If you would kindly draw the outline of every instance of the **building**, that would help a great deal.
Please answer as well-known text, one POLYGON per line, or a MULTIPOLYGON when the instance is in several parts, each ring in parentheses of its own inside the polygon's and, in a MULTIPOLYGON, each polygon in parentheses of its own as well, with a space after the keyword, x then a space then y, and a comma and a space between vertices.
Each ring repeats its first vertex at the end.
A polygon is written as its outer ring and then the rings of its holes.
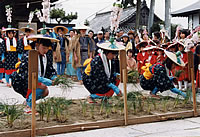
POLYGON ((198 1, 197 2, 190 5, 182 9, 175 11, 171 13, 172 17, 188 17, 188 28, 191 30, 198 26, 199 26, 200 22, 200 0, 198 1))
MULTIPOLYGON (((125 31, 126 32, 130 30, 130 29, 134 29, 136 20, 136 6, 132 7, 133 6, 123 9, 123 11, 120 18, 119 28, 125 31)), ((95 33, 100 30, 104 29, 105 30, 110 30, 110 23, 111 23, 110 19, 111 15, 111 11, 107 11, 109 12, 97 13, 96 15, 90 22, 90 27, 95 33)), ((147 6, 146 1, 144 0, 141 5, 140 22, 140 27, 142 26, 146 26, 148 25, 149 9, 147 6)), ((154 23, 158 23, 162 21, 157 15, 154 15, 154 23)))
MULTIPOLYGON (((10 5, 12 8, 12 26, 14 27, 18 27, 19 22, 28 22, 29 15, 30 11, 35 11, 35 9, 42 9, 42 7, 41 2, 44 0, 1 0, 0 5, 0 28, 4 26, 5 27, 7 27, 8 23, 7 22, 5 9, 5 5, 10 5), (29 3, 29 6, 27 6, 27 3, 29 3)), ((38 17, 34 17, 33 20, 33 22, 38 22, 36 23, 40 26, 37 26, 39 29, 42 25, 37 18, 38 17)), ((51 2, 55 2, 59 0, 50 0, 51 2)))

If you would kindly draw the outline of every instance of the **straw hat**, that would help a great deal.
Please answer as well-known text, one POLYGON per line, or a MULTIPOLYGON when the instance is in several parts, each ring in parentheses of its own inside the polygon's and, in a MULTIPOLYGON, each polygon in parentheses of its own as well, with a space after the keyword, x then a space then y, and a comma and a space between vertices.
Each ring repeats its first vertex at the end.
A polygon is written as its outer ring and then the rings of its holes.
POLYGON ((157 49, 159 47, 154 46, 150 46, 150 45, 146 47, 142 50, 144 51, 153 50, 153 49, 157 49))
POLYGON ((180 66, 183 66, 184 68, 185 64, 181 58, 177 57, 177 55, 173 53, 166 50, 164 50, 165 53, 167 57, 173 61, 175 63, 180 66), (180 60, 180 63, 178 63, 178 60, 180 60))
POLYGON ((141 47, 146 47, 147 45, 151 45, 156 46, 156 42, 155 44, 152 40, 147 40, 149 41, 143 41, 137 44, 136 47, 138 49, 141 47))
POLYGON ((86 30, 91 28, 89 27, 84 25, 80 25, 82 26, 73 27, 73 29, 80 30, 86 30))
POLYGON ((114 44, 111 44, 111 42, 103 42, 105 43, 97 44, 97 45, 99 48, 107 50, 117 51, 121 50, 125 50, 125 46, 122 46, 124 45, 120 42, 116 42, 116 44, 114 41, 114 44))
POLYGON ((27 27, 23 27, 19 29, 21 31, 25 33, 26 28, 27 29, 30 30, 30 33, 34 33, 35 32, 33 28, 27 27))
POLYGON ((2 32, 11 31, 18 31, 18 29, 14 28, 5 28, 7 29, 3 29, 2 32))
POLYGON ((41 28, 36 31, 41 32, 43 30, 53 30, 53 28, 47 27, 43 28, 41 28))
POLYGON ((178 47, 180 45, 184 47, 186 46, 181 42, 179 41, 175 41, 177 42, 170 44, 172 45, 169 45, 167 49, 172 47, 175 46, 173 47, 178 47))
POLYGON ((54 32, 58 34, 57 30, 59 29, 57 28, 63 28, 63 33, 66 34, 68 33, 68 29, 66 27, 62 26, 56 26, 53 28, 54 32))
POLYGON ((47 39, 52 41, 50 42, 59 42, 59 40, 54 38, 49 37, 44 35, 38 34, 40 35, 33 35, 28 37, 27 40, 36 41, 38 40, 36 39, 47 39))

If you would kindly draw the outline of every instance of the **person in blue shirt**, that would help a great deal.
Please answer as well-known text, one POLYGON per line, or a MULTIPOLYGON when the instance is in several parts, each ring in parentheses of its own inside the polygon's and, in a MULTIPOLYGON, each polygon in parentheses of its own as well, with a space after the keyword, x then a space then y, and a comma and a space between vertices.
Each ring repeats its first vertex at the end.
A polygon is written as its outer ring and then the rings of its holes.
MULTIPOLYGON (((38 55, 38 85, 36 91, 36 100, 46 97, 49 93, 47 86, 53 85, 53 81, 56 77, 56 72, 49 60, 48 56, 46 56, 47 51, 48 52, 50 45, 51 47, 52 42, 56 42, 59 40, 43 36, 36 36, 38 35, 30 37, 29 36, 28 40, 32 40, 35 42, 36 48, 39 54, 38 55)), ((18 93, 22 95, 26 100, 27 105, 31 108, 32 104, 32 93, 31 89, 28 89, 28 54, 24 54, 21 61, 16 64, 17 70, 12 76, 12 85, 14 90, 18 93)))

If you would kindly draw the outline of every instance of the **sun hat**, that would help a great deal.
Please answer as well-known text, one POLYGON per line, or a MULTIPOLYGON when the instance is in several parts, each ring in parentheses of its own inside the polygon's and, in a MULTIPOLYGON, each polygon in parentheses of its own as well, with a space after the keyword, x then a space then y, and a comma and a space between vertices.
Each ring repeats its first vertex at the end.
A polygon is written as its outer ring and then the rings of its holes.
POLYGON ((157 49, 159 47, 154 46, 150 46, 150 45, 146 47, 142 50, 144 51, 153 50, 153 49, 157 49))
POLYGON ((112 43, 108 41, 109 42, 100 43, 102 44, 97 44, 98 47, 102 49, 114 51, 125 50, 125 45, 124 47, 122 42, 114 42, 112 43))
POLYGON ((27 27, 23 27, 19 29, 21 31, 25 33, 25 29, 26 31, 27 29, 30 30, 30 33, 34 33, 35 32, 33 28, 27 27))
POLYGON ((53 28, 47 27, 43 28, 41 28, 36 31, 41 32, 43 30, 53 30, 53 28))
POLYGON ((63 28, 63 33, 66 34, 68 33, 68 29, 64 26, 55 26, 53 29, 56 34, 58 34, 58 30, 59 28, 63 28))
POLYGON ((14 28, 5 28, 7 29, 3 29, 2 32, 11 31, 18 31, 18 29, 14 28))
POLYGON ((179 53, 181 52, 178 52, 175 54, 172 52, 165 50, 164 51, 165 55, 171 60, 175 63, 180 66, 183 66, 184 68, 185 64, 181 58, 179 56, 181 55, 179 53))
POLYGON ((142 47, 146 47, 148 45, 156 46, 156 42, 155 44, 152 40, 145 41, 147 40, 145 40, 141 42, 136 45, 137 50, 138 49, 142 47))
POLYGON ((38 40, 36 39, 47 39, 52 41, 50 42, 59 42, 59 40, 54 38, 48 37, 47 35, 43 35, 39 34, 40 35, 33 35, 28 37, 27 40, 36 41, 38 40))

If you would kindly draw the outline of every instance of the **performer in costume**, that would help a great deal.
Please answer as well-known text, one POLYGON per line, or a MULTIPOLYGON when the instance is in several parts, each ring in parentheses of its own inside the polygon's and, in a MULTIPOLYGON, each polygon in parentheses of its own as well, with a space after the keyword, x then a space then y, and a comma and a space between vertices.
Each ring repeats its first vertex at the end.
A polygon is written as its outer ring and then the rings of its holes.
POLYGON ((173 83, 174 79, 173 77, 168 77, 167 74, 165 67, 165 66, 170 70, 174 69, 176 66, 177 65, 183 66, 185 65, 183 61, 173 53, 165 50, 165 55, 166 53, 167 58, 163 64, 159 63, 153 64, 155 65, 147 64, 142 68, 145 72, 140 77, 140 83, 141 87, 145 90, 149 90, 151 91, 150 93, 152 97, 160 98, 158 97, 160 96, 156 95, 158 91, 162 92, 167 90, 171 90, 174 93, 181 95, 181 96, 186 97, 186 94, 174 87, 173 83))
POLYGON ((112 47, 110 42, 104 42, 106 43, 98 44, 99 49, 100 48, 103 49, 103 52, 102 52, 93 59, 89 59, 85 61, 84 65, 88 64, 83 74, 83 83, 86 89, 90 92, 90 96, 88 98, 88 102, 93 102, 94 99, 102 99, 107 97, 111 97, 114 93, 114 92, 119 96, 123 95, 118 87, 119 81, 116 76, 115 65, 114 57, 117 56, 119 50, 125 49, 123 45, 114 45, 114 47, 112 47))
POLYGON ((176 71, 180 71, 181 70, 183 71, 180 75, 178 79, 178 82, 179 90, 182 90, 182 82, 184 81, 184 88, 183 90, 186 91, 188 86, 188 65, 187 65, 188 63, 187 54, 184 50, 184 44, 180 43, 182 42, 176 42, 179 43, 178 46, 179 52, 178 50, 177 54, 180 54, 180 58, 182 59, 185 64, 185 67, 177 66, 176 67, 176 71))
MULTIPOLYGON (((53 84, 53 81, 56 77, 56 72, 49 60, 49 59, 46 55, 47 51, 48 52, 50 45, 51 47, 52 42, 56 42, 59 40, 39 35, 35 35, 30 37, 29 36, 28 40, 36 41, 36 48, 39 54, 38 55, 38 86, 36 90, 36 100, 46 97, 48 95, 49 91, 47 87, 53 84)), ((22 58, 21 62, 17 62, 19 63, 15 65, 18 69, 12 76, 12 82, 13 88, 16 92, 20 94, 25 98, 26 98, 27 105, 31 108, 32 102, 32 93, 31 89, 28 89, 28 56, 22 58)))
POLYGON ((34 33, 34 30, 28 26, 26 27, 22 27, 20 30, 26 35, 24 37, 19 40, 19 52, 21 55, 20 56, 20 60, 22 55, 23 57, 23 54, 28 54, 28 51, 35 48, 33 43, 29 40, 26 39, 30 36, 30 35, 34 33))
POLYGON ((54 30, 57 35, 58 33, 58 35, 57 39, 61 41, 55 45, 53 50, 54 52, 54 60, 56 61, 57 65, 57 71, 58 75, 64 75, 66 64, 68 61, 69 63, 69 48, 71 45, 71 41, 64 35, 67 34, 68 30, 66 27, 62 26, 58 26, 54 27, 54 30))
POLYGON ((0 83, 4 83, 2 79, 3 79, 4 69, 4 63, 2 61, 2 57, 3 53, 2 55, 3 51, 3 46, 2 48, 3 44, 2 46, 3 40, 3 36, 2 38, 3 34, 1 33, 1 29, 0 31, 0 83))
POLYGON ((2 52, 3 50, 2 54, 2 58, 4 65, 5 70, 5 74, 6 82, 8 87, 11 87, 10 80, 9 82, 10 76, 14 71, 16 71, 15 65, 19 60, 20 56, 19 51, 18 41, 17 40, 14 36, 14 31, 18 30, 14 28, 8 28, 3 30, 3 31, 7 33, 6 34, 7 37, 5 37, 3 42, 2 43, 2 49, 3 47, 2 52))

